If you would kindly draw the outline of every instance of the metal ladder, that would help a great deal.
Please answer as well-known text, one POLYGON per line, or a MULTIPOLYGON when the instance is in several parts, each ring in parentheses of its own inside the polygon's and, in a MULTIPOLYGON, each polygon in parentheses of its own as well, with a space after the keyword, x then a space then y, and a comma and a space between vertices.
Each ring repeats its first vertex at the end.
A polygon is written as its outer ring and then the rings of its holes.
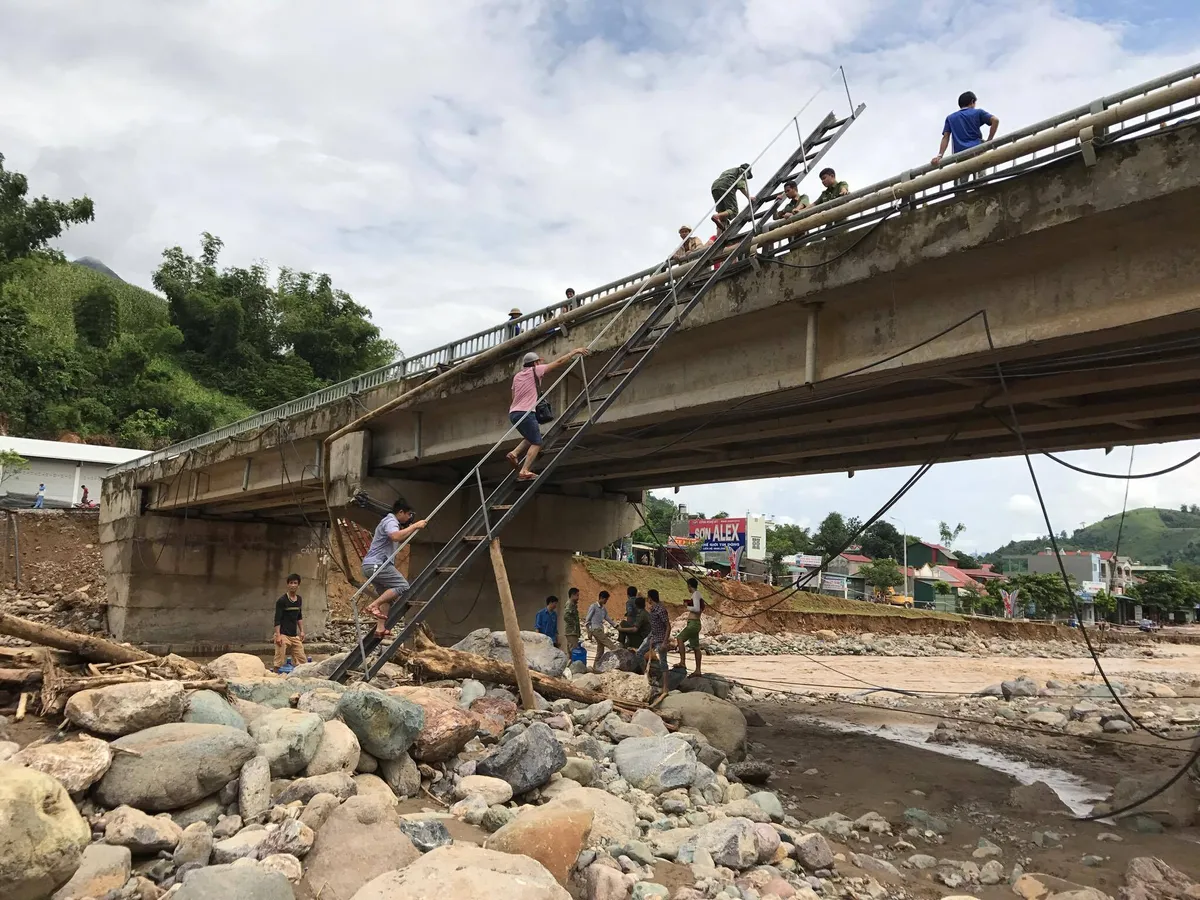
MULTIPOLYGON (((436 515, 459 490, 478 490, 480 505, 411 583, 409 590, 392 604, 385 624, 388 631, 403 621, 402 630, 389 641, 359 632, 356 644, 330 677, 342 682, 352 670, 361 669, 365 681, 373 678, 446 594, 449 587, 518 513, 614 402, 669 335, 673 333, 719 279, 726 276, 733 265, 745 259, 755 265, 752 241, 776 213, 783 199, 782 186, 787 180, 799 180, 811 171, 864 110, 863 104, 843 119, 830 112, 738 214, 731 219, 721 237, 682 262, 689 268, 677 279, 670 258, 657 271, 666 273, 666 284, 649 287, 649 283, 623 304, 596 340, 618 319, 652 299, 656 303, 633 333, 590 377, 583 359, 576 359, 555 382, 556 386, 578 365, 585 386, 544 430, 540 468, 535 479, 521 483, 513 470, 487 490, 482 470, 502 445, 509 443, 511 432, 494 445, 428 517, 436 515)), ((354 609, 367 580, 351 600, 354 609)), ((393 559, 411 537, 393 550, 393 559)))

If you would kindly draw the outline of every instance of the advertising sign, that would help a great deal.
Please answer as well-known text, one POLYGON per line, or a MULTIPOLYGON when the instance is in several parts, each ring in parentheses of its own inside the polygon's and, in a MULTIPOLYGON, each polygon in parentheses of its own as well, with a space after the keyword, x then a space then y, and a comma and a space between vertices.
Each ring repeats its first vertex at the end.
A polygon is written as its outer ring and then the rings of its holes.
POLYGON ((746 547, 747 518, 725 518, 723 519, 694 519, 689 521, 689 536, 700 539, 702 550, 706 552, 728 552, 729 550, 746 547))
POLYGON ((819 568, 822 562, 822 558, 820 555, 806 554, 797 554, 795 565, 807 568, 819 568))
POLYGON ((846 590, 846 576, 825 574, 822 578, 821 585, 822 589, 843 592, 846 590))
POLYGON ((1086 599, 1094 598, 1096 594, 1107 589, 1106 583, 1101 581, 1085 581, 1080 584, 1079 594, 1086 599))

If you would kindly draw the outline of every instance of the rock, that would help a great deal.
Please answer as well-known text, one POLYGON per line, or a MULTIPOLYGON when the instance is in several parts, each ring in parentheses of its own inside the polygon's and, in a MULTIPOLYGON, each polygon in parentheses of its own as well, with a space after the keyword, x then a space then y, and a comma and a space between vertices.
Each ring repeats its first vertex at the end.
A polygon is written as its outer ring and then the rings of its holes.
POLYGON ((514 723, 518 717, 519 709, 513 701, 504 698, 494 697, 485 697, 475 701, 471 704, 470 711, 476 717, 478 729, 494 739, 498 739, 505 729, 514 723))
POLYGON ((621 874, 620 870, 597 862, 589 865, 585 870, 584 877, 586 888, 586 900, 626 900, 629 892, 625 877, 621 874))
POLYGON ((676 737, 648 737, 628 739, 619 744, 614 754, 614 760, 621 775, 630 784, 654 794, 659 794, 675 788, 690 786, 697 774, 697 764, 695 753, 686 742, 676 737))
POLYGON ((542 809, 586 810, 592 812, 592 824, 585 841, 588 848, 602 848, 611 843, 624 843, 638 836, 637 816, 633 806, 623 799, 600 789, 581 787, 561 795, 545 805, 542 809))
POLYGON ((536 722, 516 737, 506 742, 491 754, 478 762, 476 769, 477 774, 499 778, 507 782, 512 788, 514 795, 519 795, 548 782, 551 775, 560 770, 566 761, 565 751, 552 732, 546 725, 536 722))
POLYGON ((153 854, 159 851, 174 851, 182 834, 182 829, 166 816, 152 817, 141 811, 128 806, 121 806, 106 814, 104 839, 107 844, 128 847, 133 854, 153 854))
POLYGON ((601 733, 615 743, 619 743, 630 738, 641 737, 651 737, 655 734, 648 729, 634 724, 625 722, 620 716, 614 713, 606 717, 601 728, 601 733))
POLYGON ((325 721, 333 720, 336 716, 337 705, 341 697, 341 692, 322 689, 306 691, 298 697, 296 708, 301 711, 317 714, 325 721))
POLYGON ((250 722, 254 721, 271 711, 274 707, 248 701, 231 695, 228 699, 231 706, 237 714, 241 716, 248 726, 250 722))
MULTIPOLYGON (((520 636, 529 668, 555 678, 561 677, 568 664, 567 654, 556 648, 548 637, 536 632, 521 631, 520 636)), ((493 632, 486 628, 473 631, 451 648, 512 664, 512 657, 506 633, 502 631, 493 632)))
POLYGON ((592 759, 584 757, 577 757, 568 755, 560 773, 564 778, 572 780, 583 786, 588 786, 594 781, 596 765, 592 759))
POLYGON ((1002 682, 1001 686, 1002 694, 1005 700, 1023 697, 1037 697, 1039 690, 1037 682, 1025 676, 1021 676, 1017 679, 1002 682))
POLYGON ((455 845, 434 850, 407 866, 384 874, 374 879, 354 896, 354 900, 455 900, 459 898, 506 897, 519 897, 523 900, 570 900, 570 896, 547 869, 535 860, 525 856, 508 854, 477 847, 455 845))
POLYGON ((1126 872, 1126 882, 1120 893, 1121 900, 1192 900, 1200 895, 1200 889, 1194 881, 1159 859, 1150 857, 1136 857, 1129 862, 1126 872))
POLYGON ((276 854, 286 854, 301 859, 305 857, 314 845, 315 833, 312 828, 297 819, 286 819, 276 828, 270 831, 264 841, 260 844, 257 855, 261 857, 276 854))
POLYGON ((80 816, 64 787, 50 775, 31 769, 0 762, 0 869, 0 896, 8 900, 41 900, 69 881, 77 869, 91 836, 87 822, 80 816))
POLYGON ((1109 719, 1103 723, 1102 730, 1107 733, 1124 734, 1131 733, 1135 727, 1129 722, 1122 719, 1109 719))
POLYGON ((93 790, 95 798, 106 807, 126 805, 153 812, 178 809, 188 806, 218 791, 236 776, 242 765, 255 754, 257 746, 253 738, 244 732, 227 726, 180 723, 160 725, 119 738, 111 744, 115 751, 112 764, 93 790))
POLYGON ((766 824, 770 822, 770 816, 757 804, 747 798, 728 803, 722 808, 722 812, 729 817, 742 817, 756 823, 766 824))
POLYGON ((1014 787, 1009 793, 1008 802, 1009 806, 1024 812, 1051 813, 1071 813, 1070 809, 1061 799, 1051 786, 1045 782, 1038 781, 1031 784, 1014 787))
POLYGON ((473 794, 477 794, 483 797, 487 805, 504 804, 513 798, 513 790, 509 783, 499 778, 480 775, 471 775, 460 780, 455 788, 454 797, 461 800, 473 794))
POLYGON ((264 843, 270 833, 262 826, 250 826, 243 829, 232 836, 215 842, 211 859, 214 865, 228 864, 243 858, 253 859, 257 857, 260 845, 264 843))
POLYGON ((431 689, 418 687, 400 687, 387 692, 394 696, 400 696, 420 706, 424 713, 424 723, 410 751, 412 758, 425 762, 440 762, 454 757, 476 735, 477 719, 444 695, 431 689))
POLYGON ((782 822, 784 815, 784 811, 781 803, 776 794, 768 791, 762 791, 751 794, 748 799, 757 805, 769 816, 771 821, 776 822, 782 822))
POLYGON ((112 760, 112 753, 107 742, 80 734, 76 740, 53 742, 27 748, 16 753, 8 760, 10 764, 28 767, 56 778, 69 793, 76 794, 86 790, 99 780, 108 769, 112 760))
POLYGON ((387 783, 377 776, 365 774, 354 775, 356 790, 356 796, 370 798, 386 804, 394 808, 398 808, 399 799, 387 784, 387 783))
MULTIPOLYGON (((1165 791, 1128 811, 1117 815, 1119 819, 1140 816, 1148 817, 1167 827, 1188 827, 1197 820, 1197 805, 1200 801, 1189 777, 1179 779, 1165 791)), ((1163 780, 1160 775, 1127 777, 1119 781, 1108 803, 1111 809, 1120 809, 1145 797, 1160 787, 1163 780)))
POLYGON ((295 894, 287 878, 278 872, 268 870, 258 865, 215 865, 188 873, 181 888, 170 900, 264 900, 295 900, 295 894))
POLYGON ((1003 864, 998 860, 990 860, 981 867, 979 879, 981 884, 986 885, 996 885, 1001 883, 1005 877, 1005 870, 1003 864))
POLYGON ((746 818, 737 817, 718 820, 702 827, 697 834, 696 847, 708 852, 716 865, 741 870, 756 864, 758 860, 758 847, 755 824, 746 818))
POLYGON ((1050 710, 1042 710, 1031 714, 1026 718, 1026 722, 1037 725, 1041 725, 1052 728, 1059 728, 1066 724, 1068 720, 1067 716, 1061 713, 1050 710))
POLYGON ((726 773, 728 777, 747 784, 764 785, 770 780, 774 773, 770 765, 759 761, 748 760, 732 764, 727 767, 726 773))
POLYGON ((253 718, 235 701, 242 700, 276 709, 290 707, 292 698, 313 690, 330 690, 342 693, 347 690, 343 685, 320 678, 279 678, 272 675, 257 679, 241 678, 228 681, 228 687, 234 706, 249 723, 253 718))
POLYGON ((78 868, 69 881, 52 895, 51 900, 84 900, 88 898, 100 897, 109 892, 123 888, 131 875, 131 855, 128 848, 111 846, 103 843, 96 843, 88 846, 84 851, 78 868))
POLYGON ((1001 847, 982 837, 978 839, 976 849, 971 852, 974 859, 986 859, 990 857, 1001 856, 1003 852, 1001 847))
POLYGON ((215 826, 224 811, 224 807, 217 796, 211 796, 193 805, 171 813, 173 821, 183 829, 196 822, 203 822, 211 827, 215 826))
POLYGON ((813 632, 813 636, 823 641, 838 641, 838 636, 835 631, 828 629, 823 629, 813 632))
POLYGON ((205 822, 196 822, 183 829, 172 855, 172 860, 177 867, 191 863, 196 863, 202 866, 207 866, 211 856, 214 840, 211 828, 205 822))
POLYGON ((250 654, 240 653, 226 653, 207 663, 205 667, 213 677, 229 680, 261 679, 266 677, 267 673, 265 665, 259 657, 250 654))
POLYGON ((808 821, 808 826, 828 835, 843 838, 850 837, 853 827, 853 821, 840 813, 834 813, 827 816, 808 821))
POLYGON ((307 803, 299 820, 308 826, 315 832, 319 830, 333 810, 337 808, 341 802, 335 795, 327 793, 321 793, 312 797, 307 803))
POLYGON ((1012 884, 1012 891, 1026 900, 1038 900, 1052 896, 1060 897, 1064 900, 1111 900, 1107 895, 1095 890, 1057 877, 1039 873, 1026 873, 1019 876, 1012 884), (1061 895, 1073 895, 1068 898, 1061 895), (1073 896, 1078 892, 1079 896, 1073 896))
POLYGON ((77 727, 105 735, 120 736, 165 724, 179 722, 186 707, 186 694, 182 684, 176 681, 151 681, 120 684, 80 691, 72 695, 67 701, 63 715, 77 727))
POLYGON ((746 732, 747 727, 745 716, 735 704, 704 693, 671 693, 661 702, 661 708, 664 712, 678 714, 682 725, 698 729, 712 745, 723 752, 730 761, 739 763, 745 756, 746 732))
POLYGON ((555 775, 548 783, 541 788, 539 792, 540 796, 543 801, 549 801, 583 786, 572 780, 555 775))
POLYGON ((272 854, 262 858, 259 863, 260 868, 269 872, 276 872, 284 876, 292 885, 298 885, 302 879, 303 873, 302 865, 298 859, 288 854, 272 854))
POLYGON ((285 805, 297 801, 306 802, 321 793, 332 794, 340 800, 344 800, 355 795, 358 789, 353 778, 345 772, 336 772, 325 775, 296 779, 288 785, 275 801, 279 805, 285 805))
POLYGON ((908 858, 907 863, 914 868, 921 870, 929 870, 937 867, 938 861, 935 857, 924 854, 914 854, 908 858))
MULTIPOLYGON (((883 875, 894 878, 902 878, 901 873, 892 863, 866 854, 851 854, 850 860, 853 865, 873 875, 883 875)), ((953 887, 958 885, 949 885, 953 887)))
POLYGON ((238 786, 238 803, 239 813, 246 822, 254 822, 261 818, 271 807, 271 781, 270 764, 266 756, 255 756, 243 765, 238 786))
POLYGON ((379 768, 379 761, 372 756, 360 750, 358 764, 356 768, 356 772, 364 774, 378 774, 379 768))
POLYGON ((464 679, 460 685, 459 706, 464 709, 469 709, 474 701, 483 697, 486 693, 486 688, 482 683, 474 679, 464 679))
POLYGON ((450 844, 452 840, 450 833, 443 822, 437 819, 409 820, 401 818, 400 825, 401 831, 409 838, 417 849, 423 853, 428 852, 438 847, 450 844))
MULTIPOLYGON (((420 853, 399 827, 399 818, 390 806, 365 798, 352 797, 332 812, 317 833, 315 842, 305 861, 305 871, 299 892, 301 898, 314 898, 319 892, 321 900, 349 900, 370 894, 355 894, 365 884, 385 872, 405 867, 417 860, 420 853)), ((438 895, 447 899, 451 894, 443 892, 438 895)))
POLYGON ((491 806, 480 818, 479 827, 489 833, 493 833, 508 824, 515 816, 514 811, 504 806, 491 806))
POLYGON ((424 725, 424 714, 421 707, 409 701, 366 686, 356 686, 343 694, 337 708, 338 715, 350 728, 359 740, 360 747, 380 761, 397 759, 410 748, 424 725))
POLYGON ((939 835, 947 835, 950 830, 950 825, 945 820, 935 816, 922 809, 916 808, 908 808, 904 814, 906 820, 924 830, 931 831, 939 835))
POLYGON ((293 709, 278 709, 260 718, 249 726, 249 732, 258 743, 258 755, 268 758, 272 778, 293 776, 302 771, 316 754, 324 733, 324 722, 318 715, 293 709))
POLYGON ((247 731, 247 724, 242 716, 220 695, 214 691, 202 690, 187 694, 186 707, 181 720, 185 722, 200 724, 216 724, 237 728, 243 731, 247 731))
POLYGON ((767 864, 772 862, 781 846, 781 839, 779 834, 771 825, 756 825, 755 832, 758 854, 758 863, 767 864))
POLYGON ((449 810, 452 815, 471 825, 480 825, 489 808, 483 798, 478 795, 471 795, 466 798, 455 803, 449 810))
POLYGON ((324 721, 323 730, 316 752, 309 761, 304 774, 310 776, 322 775, 340 771, 352 773, 358 769, 360 753, 360 746, 357 738, 347 725, 338 720, 324 721))
POLYGON ((571 870, 584 845, 593 823, 593 815, 590 810, 540 807, 523 812, 488 838, 484 845, 486 849, 527 856, 540 862, 562 886, 566 887, 571 870))
POLYGON ((406 752, 395 760, 380 760, 379 765, 379 774, 397 797, 403 798, 414 797, 419 794, 421 785, 420 773, 416 764, 406 752))
POLYGON ((810 872, 829 869, 834 865, 834 857, 833 852, 825 837, 820 834, 808 834, 797 837, 794 845, 793 856, 800 865, 810 872))
POLYGON ((670 895, 668 888, 663 885, 652 882, 645 881, 634 884, 631 900, 666 900, 670 895))

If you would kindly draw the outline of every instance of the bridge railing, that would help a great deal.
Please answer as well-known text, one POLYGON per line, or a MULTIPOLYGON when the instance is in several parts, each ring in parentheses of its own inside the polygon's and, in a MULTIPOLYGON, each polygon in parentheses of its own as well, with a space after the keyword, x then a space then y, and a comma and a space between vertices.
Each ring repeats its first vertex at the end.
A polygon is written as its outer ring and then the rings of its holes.
MULTIPOLYGON (((1140 136, 1200 113, 1200 65, 1194 65, 1099 99, 982 144, 852 192, 784 223, 758 221, 761 253, 772 256, 786 254, 840 232, 869 226, 896 212, 952 199, 963 191, 1021 175, 1073 154, 1082 154, 1090 164, 1095 147, 1140 136), (1177 101, 1165 96, 1162 103, 1085 138, 1082 134, 1049 143, 993 166, 982 157, 968 180, 962 177, 959 165, 1072 123, 1126 102, 1185 83, 1193 83, 1198 87, 1177 101), (898 204, 883 198, 864 209, 859 201, 888 192, 909 181, 953 166, 958 170, 930 187, 908 195, 898 204), (794 232, 796 224, 818 213, 823 217, 853 203, 856 207, 826 228, 771 241, 772 231, 786 228, 794 232)), ((631 288, 662 270, 660 263, 530 313, 376 369, 112 468, 110 473, 139 468, 266 427, 364 391, 433 371, 438 367, 461 362, 493 348, 549 320, 560 310, 582 308, 615 292, 631 288)), ((596 316, 612 315, 614 308, 597 309, 596 316)), ((729 266, 731 275, 745 266, 729 266)))

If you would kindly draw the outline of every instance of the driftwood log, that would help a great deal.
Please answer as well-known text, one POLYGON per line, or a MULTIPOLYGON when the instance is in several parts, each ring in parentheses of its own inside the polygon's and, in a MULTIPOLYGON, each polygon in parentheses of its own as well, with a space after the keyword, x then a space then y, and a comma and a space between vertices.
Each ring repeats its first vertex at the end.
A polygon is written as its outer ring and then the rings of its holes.
POLYGON ((100 637, 80 634, 63 629, 37 623, 9 614, 0 612, 0 632, 44 646, 72 652, 87 661, 112 663, 149 662, 159 658, 152 654, 116 643, 100 637))
POLYGON ((41 668, 45 659, 48 654, 57 665, 64 666, 80 665, 83 661, 77 656, 68 652, 40 647, 0 647, 0 667, 15 668, 41 668))
POLYGON ((0 668, 0 689, 7 690, 32 690, 42 683, 43 674, 41 669, 29 668, 14 669, 10 668, 0 668))

